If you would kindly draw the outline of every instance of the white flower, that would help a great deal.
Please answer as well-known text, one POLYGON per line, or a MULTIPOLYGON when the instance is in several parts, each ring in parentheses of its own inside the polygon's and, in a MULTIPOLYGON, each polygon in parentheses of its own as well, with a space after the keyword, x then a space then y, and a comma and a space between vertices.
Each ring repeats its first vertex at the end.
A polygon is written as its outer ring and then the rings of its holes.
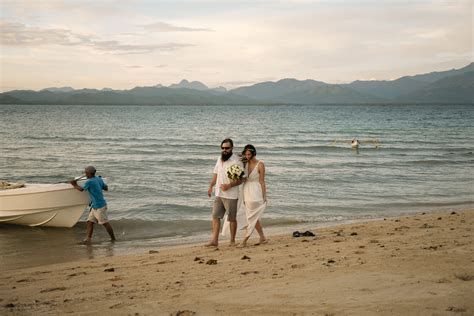
POLYGON ((229 179, 233 181, 240 180, 242 177, 244 173, 244 172, 240 166, 236 165, 231 165, 227 170, 227 175, 229 179))

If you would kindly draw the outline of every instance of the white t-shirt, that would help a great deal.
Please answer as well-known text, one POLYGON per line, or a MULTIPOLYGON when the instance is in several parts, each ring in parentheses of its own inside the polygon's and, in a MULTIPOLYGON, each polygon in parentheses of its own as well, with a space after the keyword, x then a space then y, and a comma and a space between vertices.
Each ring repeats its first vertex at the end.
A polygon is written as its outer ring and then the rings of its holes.
POLYGON ((238 199, 239 190, 239 186, 235 186, 223 192, 220 188, 221 184, 227 184, 231 183, 231 182, 227 175, 227 169, 233 165, 239 165, 243 170, 243 165, 241 161, 233 154, 226 162, 222 162, 221 157, 219 157, 213 171, 214 174, 217 174, 217 179, 215 187, 215 196, 230 199, 238 199))

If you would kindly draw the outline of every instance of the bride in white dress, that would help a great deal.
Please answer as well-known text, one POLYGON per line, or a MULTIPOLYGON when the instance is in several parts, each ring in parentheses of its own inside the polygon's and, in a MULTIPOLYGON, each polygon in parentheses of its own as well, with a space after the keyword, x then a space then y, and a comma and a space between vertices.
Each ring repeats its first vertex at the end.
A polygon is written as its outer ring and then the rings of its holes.
POLYGON ((257 244, 262 244, 268 242, 264 234, 260 219, 266 207, 267 203, 265 176, 265 168, 264 163, 256 158, 256 150, 254 146, 249 144, 245 146, 242 155, 246 158, 245 169, 245 173, 247 176, 242 188, 242 202, 240 206, 239 212, 244 211, 246 216, 246 222, 242 228, 246 230, 243 241, 238 245, 241 247, 247 246, 247 242, 254 230, 258 232, 260 238, 257 244))

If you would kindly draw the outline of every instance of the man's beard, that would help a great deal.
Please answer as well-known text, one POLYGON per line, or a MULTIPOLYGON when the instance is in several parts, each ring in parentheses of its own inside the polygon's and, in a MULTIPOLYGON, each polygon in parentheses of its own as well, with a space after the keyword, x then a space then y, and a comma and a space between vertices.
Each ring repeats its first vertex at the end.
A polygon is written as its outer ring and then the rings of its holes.
POLYGON ((231 157, 233 153, 231 152, 223 152, 222 151, 221 156, 222 161, 226 161, 231 157))

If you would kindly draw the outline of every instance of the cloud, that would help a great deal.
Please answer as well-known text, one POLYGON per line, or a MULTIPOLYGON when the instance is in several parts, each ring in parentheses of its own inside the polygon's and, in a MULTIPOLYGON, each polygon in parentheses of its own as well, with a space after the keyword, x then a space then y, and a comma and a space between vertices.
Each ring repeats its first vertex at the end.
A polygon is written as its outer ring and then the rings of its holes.
POLYGON ((0 38, 2 65, 6 86, 27 85, 34 87, 46 80, 31 80, 31 71, 41 72, 50 86, 58 77, 71 85, 92 85, 90 72, 94 71, 95 84, 99 87, 106 81, 110 86, 149 85, 158 79, 166 83, 175 82, 185 76, 214 84, 233 87, 289 77, 300 79, 312 78, 327 82, 347 82, 362 78, 397 78, 404 75, 458 67, 472 60, 472 0, 417 0, 413 1, 369 0, 350 1, 346 0, 285 0, 225 1, 209 0, 160 1, 138 0, 67 1, 59 0, 37 1, 0 0, 0 38), (50 65, 60 65, 55 73, 40 71, 50 65), (143 69, 124 68, 128 66, 141 65, 143 69), (124 69, 128 70, 128 76, 121 76, 124 69))
POLYGON ((144 28, 149 31, 162 32, 210 32, 214 30, 203 28, 192 28, 186 27, 176 26, 163 22, 157 22, 151 24, 143 25, 144 28))
POLYGON ((127 54, 137 54, 150 53, 154 51, 172 51, 180 48, 194 46, 190 44, 170 43, 158 44, 145 45, 129 44, 123 44, 117 41, 93 41, 88 45, 94 48, 102 51, 118 53, 127 54))
POLYGON ((23 24, 4 21, 0 21, 0 27, 2 31, 0 34, 0 43, 5 46, 28 46, 32 47, 48 45, 75 46, 91 47, 96 50, 112 53, 125 54, 139 54, 150 53, 156 51, 173 51, 185 47, 194 46, 190 44, 180 43, 144 44, 128 44, 113 40, 103 40, 82 34, 76 33, 66 29, 51 29, 27 26, 23 24))
POLYGON ((130 7, 134 5, 132 1, 63 1, 65 0, 34 1, 2 0, 2 6, 6 12, 14 13, 17 16, 27 16, 33 13, 33 14, 41 16, 53 12, 60 15, 69 14, 77 16, 95 18, 103 18, 107 16, 128 16, 130 7))
POLYGON ((47 30, 35 27, 28 27, 23 24, 10 22, 0 21, 0 27, 2 31, 0 34, 0 41, 2 45, 15 46, 33 46, 53 44, 64 45, 71 45, 77 43, 77 39, 71 31, 62 29, 49 29, 47 30))

